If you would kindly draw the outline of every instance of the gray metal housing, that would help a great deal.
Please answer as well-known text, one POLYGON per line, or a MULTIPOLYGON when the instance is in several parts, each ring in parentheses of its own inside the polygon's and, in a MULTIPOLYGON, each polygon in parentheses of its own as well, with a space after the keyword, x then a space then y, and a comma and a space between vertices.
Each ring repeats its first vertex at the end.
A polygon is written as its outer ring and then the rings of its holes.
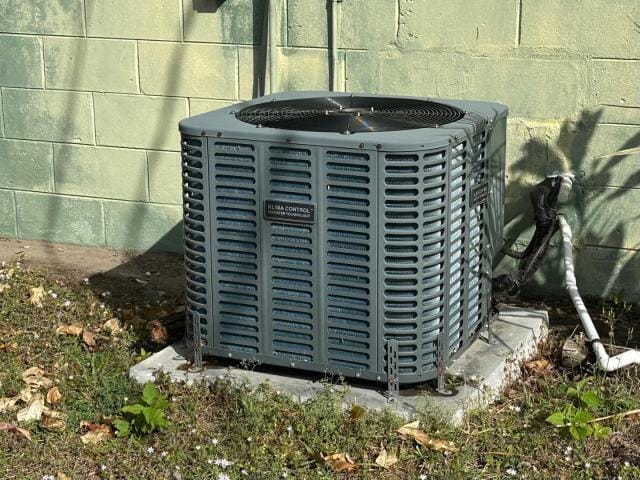
POLYGON ((416 383, 432 379, 471 343, 488 320, 493 256, 502 246, 506 121, 508 108, 495 103, 437 99, 466 111, 464 119, 438 128, 350 134, 306 132, 257 127, 237 120, 232 113, 253 103, 296 98, 347 95, 333 92, 295 92, 272 95, 180 121, 182 140, 188 333, 197 355, 204 354, 385 382, 389 381, 386 354, 389 341, 395 348, 399 383, 416 383), (267 220, 263 212, 265 200, 300 203, 315 207, 314 223, 267 220))

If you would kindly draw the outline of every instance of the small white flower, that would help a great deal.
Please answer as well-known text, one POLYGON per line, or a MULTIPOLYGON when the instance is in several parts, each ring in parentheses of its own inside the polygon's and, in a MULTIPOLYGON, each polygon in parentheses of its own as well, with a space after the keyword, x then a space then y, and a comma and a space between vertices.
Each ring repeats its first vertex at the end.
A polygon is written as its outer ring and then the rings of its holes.
POLYGON ((89 278, 84 277, 82 281, 84 282, 82 283, 89 284, 89 278))
POLYGON ((107 466, 104 464, 103 463, 100 467, 101 472, 102 471, 106 471, 107 470, 107 466))
POLYGON ((194 428, 191 429, 191 434, 194 434, 198 431, 194 428))
POLYGON ((231 480, 231 478, 227 475, 222 473, 218 475, 217 480, 231 480))
POLYGON ((570 462, 571 460, 572 459, 568 456, 565 456, 565 461, 570 462))
POLYGON ((101 303, 103 304, 100 304, 100 308, 103 309, 105 308, 105 304, 101 303))
POLYGON ((199 449, 200 451, 202 447, 199 445, 198 445, 194 448, 199 451, 199 449))
POLYGON ((67 308, 68 307, 72 304, 71 303, 69 300, 67 300, 63 302, 63 307, 67 308))
POLYGON ((154 448, 151 446, 146 449, 147 453, 151 454, 154 453, 154 448))
POLYGON ((102 292, 101 296, 103 297, 107 297, 107 296, 111 295, 111 292, 107 290, 103 292, 102 292))
POLYGON ((174 396, 172 396, 171 399, 172 402, 176 402, 177 400, 178 399, 174 396))
POLYGON ((125 396, 124 398, 123 396, 123 401, 126 402, 130 399, 129 398, 125 396))
POLYGON ((57 299, 58 296, 57 293, 53 292, 50 292, 50 296, 54 299, 57 299))
POLYGON ((571 446, 567 446, 565 450, 566 455, 567 454, 570 454, 572 452, 572 448, 571 446))
POLYGON ((217 446, 219 442, 217 438, 213 438, 212 440, 211 438, 211 443, 215 446, 217 446))
POLYGON ((246 469, 242 469, 241 472, 241 474, 247 476, 249 474, 247 470, 246 469))
POLYGON ((278 389, 275 393, 276 395, 280 395, 281 393, 278 389))
POLYGON ((422 474, 419 476, 419 480, 427 480, 427 476, 426 474, 422 474))
POLYGON ((630 465, 631 464, 627 461, 625 461, 624 464, 625 467, 629 467, 630 465))
POLYGON ((207 462, 208 464, 212 464, 215 462, 211 459, 208 459, 207 462))
POLYGON ((288 426, 287 429, 287 430, 289 433, 290 435, 293 431, 293 427, 292 426, 288 426))
POLYGON ((584 465, 584 466, 586 469, 590 469, 591 468, 591 464, 588 462, 587 461, 584 465))
POLYGON ((247 437, 247 442, 252 442, 252 437, 247 437))
POLYGON ((510 468, 506 470, 505 473, 511 476, 515 476, 517 475, 517 471, 515 470, 516 469, 510 468))
POLYGON ((286 478, 288 477, 288 473, 287 472, 283 472, 282 474, 282 478, 286 478))
POLYGON ((218 466, 219 466, 223 468, 233 465, 233 462, 226 459, 215 458, 217 459, 213 462, 218 466))
POLYGON ((52 475, 43 475, 42 478, 42 480, 55 480, 55 477, 52 475))

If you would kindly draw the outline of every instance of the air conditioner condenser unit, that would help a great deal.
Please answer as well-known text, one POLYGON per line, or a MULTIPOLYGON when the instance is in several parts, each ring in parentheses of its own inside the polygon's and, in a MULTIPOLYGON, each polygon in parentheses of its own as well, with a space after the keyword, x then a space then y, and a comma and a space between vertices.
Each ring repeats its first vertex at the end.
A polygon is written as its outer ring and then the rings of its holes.
POLYGON ((493 103, 321 92, 296 92, 271 95, 181 121, 188 335, 198 361, 202 354, 390 383, 394 385, 422 382, 441 376, 445 367, 469 346, 489 320, 493 257, 502 247, 505 159, 506 106, 493 103))

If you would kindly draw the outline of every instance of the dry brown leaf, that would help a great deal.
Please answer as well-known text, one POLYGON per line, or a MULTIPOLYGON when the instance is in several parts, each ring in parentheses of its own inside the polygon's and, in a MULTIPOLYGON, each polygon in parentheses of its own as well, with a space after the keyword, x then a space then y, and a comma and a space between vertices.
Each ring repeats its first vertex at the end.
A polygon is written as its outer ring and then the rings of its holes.
POLYGON ((87 346, 92 347, 96 346, 96 342, 92 332, 91 332, 87 330, 83 330, 82 333, 82 338, 84 342, 87 346))
POLYGON ((50 388, 54 382, 44 376, 45 372, 38 367, 32 367, 24 371, 21 375, 23 382, 30 386, 32 390, 37 390, 41 388, 50 388))
POLYGON ((50 388, 48 392, 46 397, 47 403, 52 404, 57 404, 62 399, 62 395, 59 390, 57 386, 53 386, 55 387, 50 388))
POLYGON ((0 284, 0 294, 7 290, 11 288, 12 287, 8 284, 2 283, 4 284, 0 284))
POLYGON ((42 300, 45 296, 45 292, 43 287, 35 287, 30 289, 30 303, 37 306, 38 307, 42 307, 42 300))
POLYGON ((17 351, 18 347, 18 346, 17 342, 13 341, 15 342, 5 343, 0 343, 0 350, 4 350, 8 351, 13 352, 17 351))
POLYGON ((7 279, 11 279, 13 276, 15 272, 15 269, 11 268, 5 275, 6 280, 7 279))
POLYGON ((524 367, 530 374, 535 375, 542 375, 545 371, 549 370, 551 365, 549 360, 545 359, 534 360, 528 361, 524 363, 524 367))
POLYGON ((384 447, 375 460, 375 463, 383 468, 388 468, 393 465, 397 463, 399 460, 395 454, 391 453, 388 453, 384 447))
POLYGON ((397 432, 402 435, 413 438, 419 445, 438 451, 458 452, 459 450, 453 442, 445 440, 431 438, 428 434, 419 429, 419 421, 414 421, 399 428, 397 432))
POLYGON ((27 439, 31 440, 30 432, 28 430, 21 428, 14 424, 4 422, 0 422, 0 431, 6 431, 12 433, 18 434, 27 439))
POLYGON ((366 410, 362 407, 354 403, 351 408, 350 411, 350 417, 349 417, 351 421, 355 421, 362 417, 366 414, 366 410))
POLYGON ((71 477, 68 476, 61 472, 58 472, 56 478, 56 480, 71 480, 71 477))
POLYGON ((113 433, 111 429, 108 425, 102 424, 97 424, 85 421, 80 421, 80 428, 87 431, 81 437, 81 441, 85 444, 96 444, 100 442, 109 438, 113 437, 113 433))
POLYGON ((116 318, 112 318, 108 320, 103 324, 102 329, 108 331, 111 335, 115 335, 122 332, 123 330, 118 319, 116 318))
POLYGON ((334 471, 339 473, 346 471, 348 472, 356 470, 358 466, 350 457, 348 453, 337 453, 322 457, 326 465, 330 467, 334 471))
POLYGON ((61 325, 56 328, 56 334, 61 335, 65 334, 63 335, 79 336, 83 333, 83 328, 75 325, 61 325))
POLYGON ((11 411, 16 409, 16 407, 15 406, 20 399, 19 395, 15 397, 9 398, 0 398, 0 412, 7 411, 11 411))
POLYGON ((17 419, 19 423, 25 422, 33 420, 39 421, 41 418, 43 413, 46 409, 42 395, 36 392, 33 396, 26 407, 21 410, 17 412, 17 419))
POLYGON ((21 390, 19 394, 16 398, 19 400, 23 401, 24 403, 28 403, 30 402, 32 398, 34 393, 29 385, 27 385, 21 390))
POLYGON ((61 432, 65 430, 67 425, 64 416, 61 412, 53 411, 54 410, 49 410, 44 412, 40 423, 40 427, 47 430, 52 431, 61 432))

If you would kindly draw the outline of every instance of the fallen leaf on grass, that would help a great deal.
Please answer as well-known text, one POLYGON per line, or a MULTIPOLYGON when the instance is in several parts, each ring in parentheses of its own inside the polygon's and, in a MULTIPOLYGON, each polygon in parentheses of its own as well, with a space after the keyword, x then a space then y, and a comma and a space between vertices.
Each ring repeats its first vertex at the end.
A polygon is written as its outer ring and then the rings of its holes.
POLYGON ((4 291, 9 289, 12 287, 8 284, 0 284, 0 294, 4 292, 4 291))
POLYGON ((37 393, 33 395, 33 396, 26 407, 17 412, 17 419, 19 423, 25 422, 33 420, 39 421, 41 419, 42 415, 46 408, 44 404, 44 400, 41 394, 37 393))
POLYGON ((16 341, 9 343, 0 343, 0 350, 4 350, 13 352, 17 351, 18 347, 18 345, 16 341))
POLYGON ((21 399, 18 397, 13 397, 11 398, 0 398, 0 412, 6 411, 15 410, 15 407, 16 403, 21 399))
POLYGON ((351 408, 350 413, 349 419, 352 421, 355 421, 362 417, 366 414, 366 410, 362 407, 354 403, 351 408))
POLYGON ((57 475, 56 480, 71 480, 71 478, 63 473, 62 472, 58 472, 57 475))
POLYGON ((52 380, 45 377, 45 372, 38 367, 31 367, 23 372, 21 376, 24 383, 30 386, 32 390, 37 390, 41 388, 50 388, 53 384, 52 380))
POLYGON ((81 441, 85 444, 96 444, 100 442, 109 438, 113 437, 113 433, 111 429, 108 425, 101 424, 97 424, 85 421, 81 421, 80 424, 81 429, 87 431, 81 437, 81 441))
POLYGON ((119 320, 116 318, 112 318, 108 320, 103 324, 102 329, 108 331, 111 335, 115 335, 123 331, 123 329, 120 324, 119 320))
POLYGON ((426 433, 419 429, 419 421, 414 421, 399 428, 397 431, 401 435, 412 438, 420 445, 433 450, 439 451, 458 452, 459 450, 454 443, 450 441, 432 438, 426 433))
POLYGON ((0 431, 6 431, 12 433, 18 434, 27 439, 31 440, 30 432, 28 430, 21 428, 14 424, 4 422, 0 422, 0 431))
POLYGON ((66 428, 66 421, 63 414, 61 412, 50 410, 45 410, 40 423, 40 427, 46 430, 58 432, 63 432, 66 428))
POLYGON ((65 335, 78 336, 82 334, 83 330, 83 328, 75 325, 61 325, 56 328, 56 334, 61 335, 65 335))
POLYGON ((42 287, 35 287, 30 289, 30 302, 32 305, 36 305, 38 307, 42 307, 42 300, 45 294, 44 288, 42 287))
POLYGON ((395 454, 391 453, 388 453, 384 447, 375 460, 375 463, 383 468, 388 468, 393 465, 397 463, 399 460, 395 454))
POLYGON ((83 330, 82 334, 82 338, 84 342, 87 346, 92 347, 96 346, 96 342, 92 332, 91 332, 87 330, 83 330))
POLYGON ((61 400, 62 396, 57 386, 53 387, 48 390, 46 398, 48 404, 57 404, 61 400))
POLYGON ((545 359, 540 359, 536 360, 532 360, 524 363, 524 367, 530 374, 537 375, 542 375, 545 371, 549 370, 551 365, 549 360, 545 359))
POLYGON ((337 453, 321 457, 327 465, 334 471, 339 473, 342 472, 347 471, 347 472, 356 470, 358 466, 350 457, 348 453, 337 453))

